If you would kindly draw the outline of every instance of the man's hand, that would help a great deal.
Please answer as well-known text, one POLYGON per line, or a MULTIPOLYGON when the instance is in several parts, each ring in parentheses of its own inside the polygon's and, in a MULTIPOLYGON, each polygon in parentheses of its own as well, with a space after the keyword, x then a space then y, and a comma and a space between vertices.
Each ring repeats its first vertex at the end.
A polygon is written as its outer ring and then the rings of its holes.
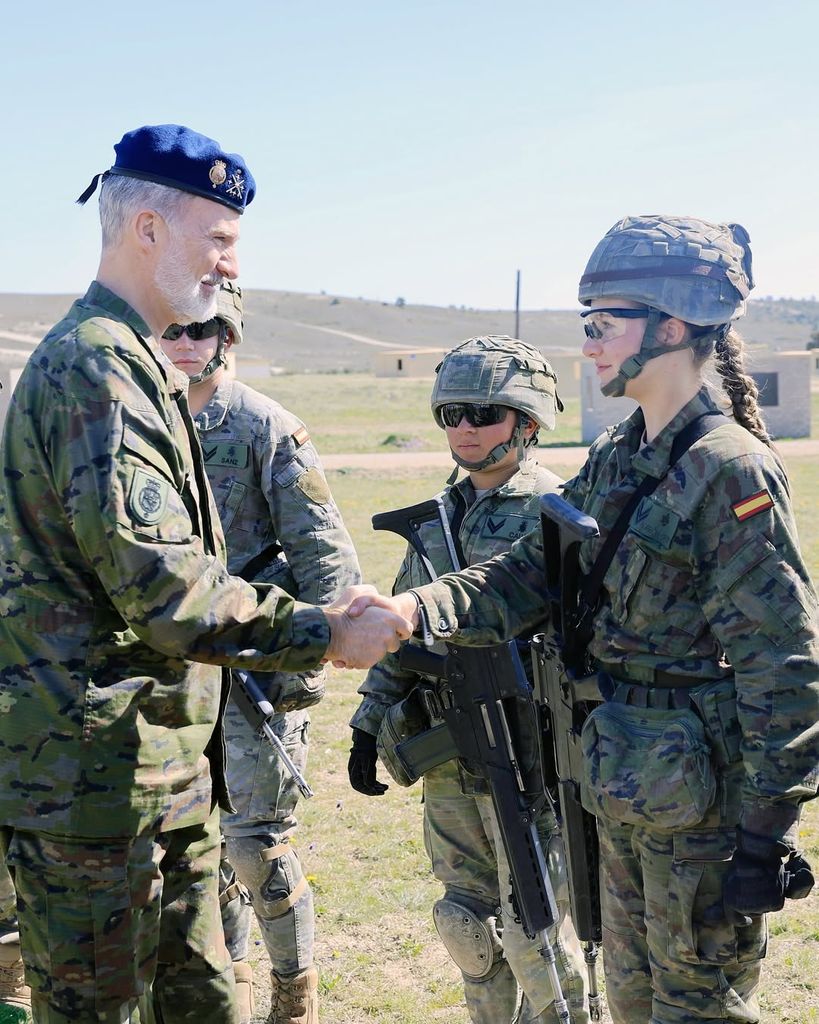
POLYGON ((750 926, 753 917, 782 909, 785 898, 800 899, 808 895, 814 885, 814 877, 809 863, 795 851, 791 851, 788 860, 783 862, 784 847, 775 841, 747 833, 740 829, 738 833, 737 846, 723 884, 723 903, 725 915, 728 921, 738 927, 750 926))
MULTIPOLYGON (((410 591, 389 597, 380 594, 373 588, 369 588, 366 593, 357 594, 347 607, 348 614, 353 618, 359 617, 368 607, 377 607, 392 611, 407 620, 411 625, 413 631, 418 628, 419 622, 418 601, 410 591)), ((347 588, 351 590, 355 588, 347 588)))
POLYGON ((413 630, 412 622, 383 602, 391 600, 381 597, 371 585, 359 585, 348 588, 335 603, 322 609, 329 623, 331 635, 330 642, 323 660, 332 662, 336 667, 369 668, 377 662, 388 652, 396 651, 402 641, 408 639, 413 630), (365 602, 354 618, 351 612, 352 606, 360 601, 365 602))
POLYGON ((372 796, 381 796, 390 788, 386 784, 379 782, 377 778, 377 758, 376 737, 358 728, 352 728, 353 741, 348 762, 348 774, 350 783, 353 789, 365 795, 372 796))

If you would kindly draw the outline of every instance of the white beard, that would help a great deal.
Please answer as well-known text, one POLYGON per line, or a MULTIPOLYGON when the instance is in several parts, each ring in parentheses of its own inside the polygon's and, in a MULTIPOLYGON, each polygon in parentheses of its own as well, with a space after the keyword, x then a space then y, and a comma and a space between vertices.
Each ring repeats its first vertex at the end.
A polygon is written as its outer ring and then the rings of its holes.
MULTIPOLYGON (((168 247, 162 255, 155 269, 154 283, 160 294, 174 312, 174 323, 184 324, 204 322, 215 316, 217 310, 218 292, 208 295, 203 292, 201 278, 191 283, 190 268, 181 247, 177 242, 168 247)), ((219 284, 222 276, 215 274, 205 279, 209 283, 219 284)))

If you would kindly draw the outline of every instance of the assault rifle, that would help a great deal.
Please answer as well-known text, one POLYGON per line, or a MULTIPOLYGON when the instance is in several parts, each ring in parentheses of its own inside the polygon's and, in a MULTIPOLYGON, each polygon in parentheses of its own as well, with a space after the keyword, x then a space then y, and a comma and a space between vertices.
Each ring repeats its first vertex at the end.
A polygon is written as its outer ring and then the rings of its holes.
POLYGON ((601 1002, 597 987, 596 963, 602 935, 599 882, 599 850, 595 818, 581 805, 579 789, 582 767, 580 732, 591 705, 601 699, 595 678, 588 675, 586 650, 593 611, 580 603, 578 549, 580 542, 600 535, 596 521, 556 495, 543 495, 540 500, 547 592, 550 608, 550 632, 534 636, 532 643, 535 701, 549 711, 543 722, 550 730, 554 747, 563 841, 567 863, 572 921, 583 948, 589 979, 590 1016, 593 1021, 601 1020, 601 1002))
MULTIPOLYGON (((446 656, 407 643, 401 648, 401 667, 446 680, 437 712, 452 741, 452 754, 470 762, 487 782, 510 872, 512 909, 528 938, 540 940, 540 950, 554 995, 554 1009, 558 1020, 567 1024, 571 1019, 557 972, 555 954, 547 935, 559 917, 537 826, 538 816, 548 798, 545 786, 533 787, 522 754, 519 730, 528 727, 537 747, 537 721, 531 689, 520 660, 515 641, 486 648, 473 648, 448 644, 446 656)), ((443 503, 439 498, 373 517, 373 527, 397 533, 413 545, 431 581, 438 577, 419 534, 424 522, 438 521, 455 572, 460 566, 443 503)))
POLYGON ((232 698, 252 728, 263 735, 276 751, 284 766, 295 782, 299 790, 306 799, 314 796, 314 792, 288 754, 283 744, 270 723, 276 713, 275 709, 251 675, 243 671, 233 669, 232 674, 233 686, 231 692, 232 698))

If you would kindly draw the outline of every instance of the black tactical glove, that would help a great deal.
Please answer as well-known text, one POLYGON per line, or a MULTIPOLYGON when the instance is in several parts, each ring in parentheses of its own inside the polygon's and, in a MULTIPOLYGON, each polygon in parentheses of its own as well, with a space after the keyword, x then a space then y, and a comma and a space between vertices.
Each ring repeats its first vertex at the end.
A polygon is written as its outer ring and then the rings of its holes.
POLYGON ((365 795, 372 796, 381 796, 390 788, 386 784, 379 782, 376 774, 377 758, 376 737, 358 728, 352 728, 353 740, 347 769, 350 783, 353 789, 365 795))
POLYGON ((737 834, 737 846, 723 884, 723 904, 726 918, 733 926, 742 927, 750 925, 753 917, 782 909, 785 898, 800 899, 808 895, 814 884, 814 877, 809 863, 797 851, 790 851, 781 843, 745 832, 740 829, 737 834), (783 862, 782 857, 789 852, 788 859, 783 862))

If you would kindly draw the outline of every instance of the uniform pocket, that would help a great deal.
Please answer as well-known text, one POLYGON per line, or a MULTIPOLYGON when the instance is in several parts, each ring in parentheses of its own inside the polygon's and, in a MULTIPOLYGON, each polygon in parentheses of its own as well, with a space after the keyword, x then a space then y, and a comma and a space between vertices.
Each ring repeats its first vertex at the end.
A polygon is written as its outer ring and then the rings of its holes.
POLYGON ((687 963, 722 964, 757 961, 765 956, 767 944, 767 929, 765 916, 755 918, 749 927, 737 928, 725 919, 722 907, 723 880, 735 847, 735 832, 731 831, 680 832, 673 837, 673 857, 669 879, 668 900, 668 951, 670 959, 687 963))
POLYGON ((635 707, 615 702, 607 702, 595 708, 584 724, 581 739, 583 754, 582 803, 592 814, 602 814, 619 822, 672 830, 691 827, 701 822, 715 797, 716 785, 702 723, 690 708, 672 711, 635 707))
POLYGON ((415 687, 408 696, 390 707, 382 720, 377 737, 377 750, 379 758, 395 782, 403 787, 412 786, 420 777, 402 759, 396 749, 400 743, 429 729, 429 720, 421 706, 419 689, 415 687))

